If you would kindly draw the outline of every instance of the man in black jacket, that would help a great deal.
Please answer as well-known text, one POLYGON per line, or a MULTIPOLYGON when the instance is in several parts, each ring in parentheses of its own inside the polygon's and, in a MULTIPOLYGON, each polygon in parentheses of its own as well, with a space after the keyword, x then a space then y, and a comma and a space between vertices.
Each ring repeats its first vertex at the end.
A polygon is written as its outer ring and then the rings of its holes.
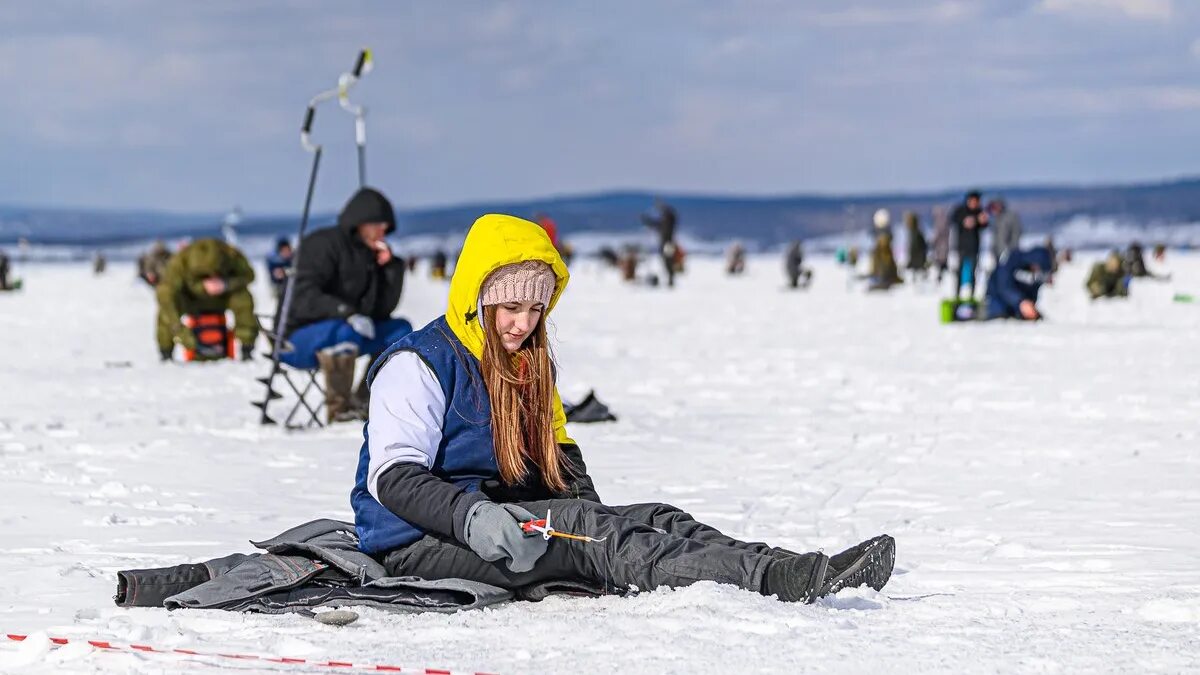
POLYGON ((355 361, 360 354, 377 355, 393 342, 413 330, 409 320, 390 317, 401 296, 405 265, 394 256, 384 237, 395 230, 395 218, 392 206, 385 196, 372 188, 361 188, 345 205, 335 226, 313 232, 301 242, 288 321, 288 340, 294 348, 280 357, 282 361, 294 367, 309 368, 320 366, 325 377, 327 416, 330 422, 363 419, 366 410, 367 388, 361 384, 352 395, 355 361))
POLYGON ((982 230, 988 226, 989 214, 981 208, 981 194, 977 191, 972 191, 967 194, 964 202, 956 207, 950 218, 957 236, 957 247, 959 259, 957 279, 954 298, 958 299, 963 286, 969 286, 969 298, 974 298, 982 230))

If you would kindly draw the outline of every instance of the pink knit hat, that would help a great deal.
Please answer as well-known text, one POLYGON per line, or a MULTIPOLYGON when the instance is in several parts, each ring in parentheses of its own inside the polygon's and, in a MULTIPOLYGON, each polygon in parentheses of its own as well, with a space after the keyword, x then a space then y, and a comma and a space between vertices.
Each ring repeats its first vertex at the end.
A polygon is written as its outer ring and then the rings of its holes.
POLYGON ((480 305, 492 305, 515 302, 539 302, 548 307, 556 286, 556 277, 550 266, 542 261, 530 260, 501 267, 487 277, 481 287, 480 305))

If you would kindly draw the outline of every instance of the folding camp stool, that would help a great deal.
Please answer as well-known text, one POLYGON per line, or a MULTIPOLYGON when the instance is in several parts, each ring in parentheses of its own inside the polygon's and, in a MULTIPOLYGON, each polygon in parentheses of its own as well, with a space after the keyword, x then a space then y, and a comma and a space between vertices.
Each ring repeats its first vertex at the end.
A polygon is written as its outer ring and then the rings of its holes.
MULTIPOLYGON (((280 378, 295 397, 284 421, 285 429, 298 430, 325 426, 321 420, 320 415, 324 407, 325 390, 318 378, 319 368, 308 369, 294 368, 280 361, 280 355, 293 347, 286 339, 279 340, 273 325, 270 330, 263 329, 264 334, 270 341, 273 347, 277 344, 281 346, 281 353, 275 353, 274 347, 270 356, 272 363, 272 370, 267 376, 256 379, 268 388, 265 400, 251 402, 262 411, 260 423, 268 426, 279 423, 268 414, 268 407, 272 401, 286 398, 273 387, 280 378), (317 398, 316 402, 310 402, 309 397, 314 394, 317 398)), ((260 315, 260 324, 273 317, 260 315)))

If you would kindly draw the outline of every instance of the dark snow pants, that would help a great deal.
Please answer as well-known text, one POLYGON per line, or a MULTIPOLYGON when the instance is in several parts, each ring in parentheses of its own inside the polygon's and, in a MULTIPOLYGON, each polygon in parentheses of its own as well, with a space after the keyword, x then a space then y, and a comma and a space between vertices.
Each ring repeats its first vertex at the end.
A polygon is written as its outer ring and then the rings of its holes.
POLYGON ((550 525, 558 531, 607 539, 602 542, 582 542, 552 537, 547 550, 530 572, 512 573, 502 561, 487 562, 455 539, 431 534, 385 555, 384 564, 391 576, 416 576, 431 580, 455 578, 477 581, 512 590, 552 581, 582 581, 605 588, 652 590, 660 586, 681 587, 703 580, 732 584, 751 591, 761 591, 766 569, 772 559, 767 544, 741 542, 697 521, 688 514, 668 504, 653 503, 622 506, 608 506, 584 500, 551 500, 519 503, 540 518, 551 510, 550 525))
POLYGON ((372 360, 384 351, 394 342, 413 331, 412 323, 402 318, 392 318, 374 321, 375 337, 368 339, 356 332, 344 318, 323 320, 297 328, 287 337, 294 349, 281 355, 281 361, 292 367, 302 369, 314 369, 318 367, 317 352, 325 348, 341 343, 353 343, 358 347, 360 355, 372 355, 372 360))

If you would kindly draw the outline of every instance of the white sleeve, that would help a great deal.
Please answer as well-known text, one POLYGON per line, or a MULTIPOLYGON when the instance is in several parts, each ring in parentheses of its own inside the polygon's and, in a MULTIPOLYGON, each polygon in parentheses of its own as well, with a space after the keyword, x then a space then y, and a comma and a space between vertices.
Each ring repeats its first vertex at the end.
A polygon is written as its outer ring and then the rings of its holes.
POLYGON ((377 373, 371 385, 367 428, 369 459, 367 482, 369 493, 378 500, 377 480, 388 468, 398 463, 415 463, 431 469, 441 442, 446 400, 438 380, 426 362, 415 352, 401 351, 392 356, 377 373))

